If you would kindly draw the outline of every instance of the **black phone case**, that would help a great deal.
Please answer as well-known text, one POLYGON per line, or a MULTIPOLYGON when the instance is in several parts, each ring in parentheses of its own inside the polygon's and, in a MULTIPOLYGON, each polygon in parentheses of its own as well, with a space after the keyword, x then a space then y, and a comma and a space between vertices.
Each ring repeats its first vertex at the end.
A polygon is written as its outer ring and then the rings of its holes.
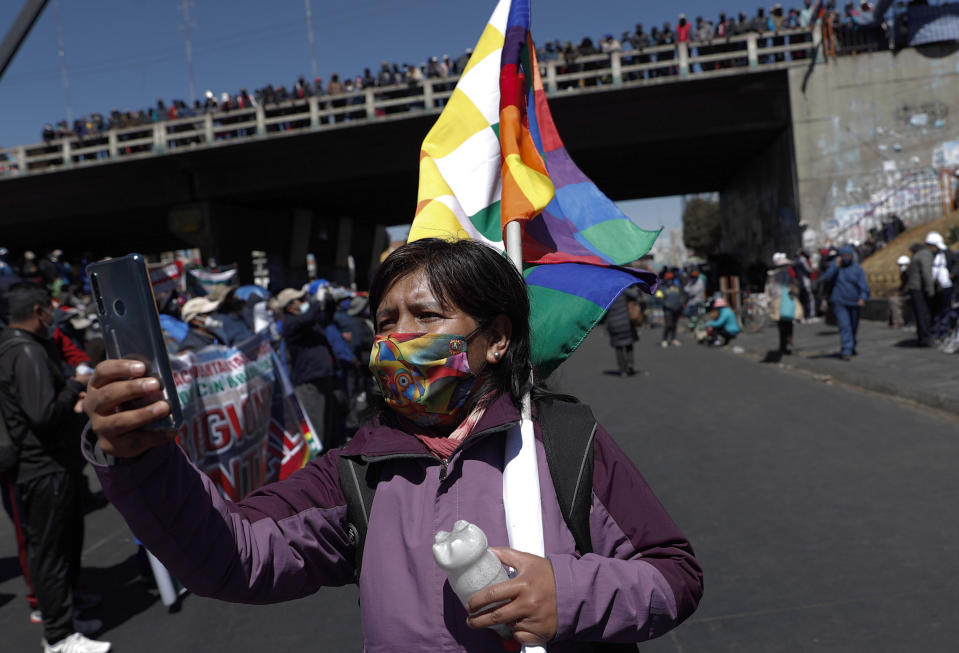
MULTIPOLYGON (((138 254, 129 255, 91 264, 86 268, 98 310, 107 357, 111 359, 131 359, 143 362, 147 367, 147 376, 153 376, 162 382, 164 398, 171 407, 171 414, 144 427, 155 430, 177 430, 182 425, 183 416, 161 328, 152 286, 144 258, 138 254)), ((131 407, 141 407, 146 401, 138 401, 131 407)))

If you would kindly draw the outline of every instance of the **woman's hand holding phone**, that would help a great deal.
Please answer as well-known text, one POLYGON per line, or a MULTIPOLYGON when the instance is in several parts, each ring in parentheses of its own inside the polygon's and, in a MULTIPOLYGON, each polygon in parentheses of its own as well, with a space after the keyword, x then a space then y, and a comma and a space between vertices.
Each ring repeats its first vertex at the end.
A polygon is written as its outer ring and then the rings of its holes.
POLYGON ((144 430, 145 426, 168 415, 170 411, 170 405, 164 400, 160 381, 154 378, 143 378, 147 367, 141 362, 122 359, 104 360, 96 366, 83 401, 85 411, 102 450, 106 453, 119 458, 130 458, 135 457, 156 446, 172 441, 176 435, 176 431, 144 430), (129 410, 121 409, 124 403, 144 398, 149 402, 141 408, 129 410))

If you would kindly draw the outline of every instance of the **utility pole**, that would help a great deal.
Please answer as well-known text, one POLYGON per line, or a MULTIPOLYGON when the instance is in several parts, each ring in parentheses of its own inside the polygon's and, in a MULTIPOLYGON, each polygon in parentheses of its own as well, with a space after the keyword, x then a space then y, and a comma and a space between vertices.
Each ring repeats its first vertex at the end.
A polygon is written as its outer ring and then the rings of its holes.
POLYGON ((190 18, 190 8, 195 4, 189 0, 183 0, 178 6, 184 17, 184 23, 179 27, 184 31, 185 39, 185 48, 188 71, 190 102, 191 107, 195 103, 196 97, 192 49, 191 27, 195 27, 190 18))
POLYGON ((55 12, 58 47, 58 55, 61 72, 61 76, 65 97, 65 117, 68 125, 72 128, 73 122, 71 95, 65 53, 65 48, 63 36, 60 0, 55 0, 55 12))
POLYGON ((311 0, 305 0, 305 5, 308 39, 311 51, 313 77, 314 81, 319 74, 314 31, 312 19, 312 15, 311 0))

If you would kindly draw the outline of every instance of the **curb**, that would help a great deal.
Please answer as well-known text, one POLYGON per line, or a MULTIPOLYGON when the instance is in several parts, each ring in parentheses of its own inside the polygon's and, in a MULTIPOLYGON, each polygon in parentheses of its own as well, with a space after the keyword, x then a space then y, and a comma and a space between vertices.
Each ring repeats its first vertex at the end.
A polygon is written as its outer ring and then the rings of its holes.
MULTIPOLYGON (((901 399, 956 415, 959 415, 959 401, 956 397, 898 384, 852 369, 839 371, 824 371, 803 355, 795 354, 789 358, 789 362, 781 361, 779 365, 787 369, 797 369, 814 374, 823 381, 834 380, 842 384, 901 399)), ((757 362, 762 362, 769 350, 758 351, 750 347, 744 347, 742 343, 738 343, 749 357, 757 362)), ((823 352, 809 351, 804 354, 817 354, 823 352)))

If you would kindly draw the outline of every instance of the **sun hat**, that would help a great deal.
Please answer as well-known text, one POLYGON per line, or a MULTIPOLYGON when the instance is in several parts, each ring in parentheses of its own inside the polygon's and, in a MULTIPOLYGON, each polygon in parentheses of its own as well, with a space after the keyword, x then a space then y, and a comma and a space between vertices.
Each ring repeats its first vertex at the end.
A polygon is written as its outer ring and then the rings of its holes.
POLYGON ((183 322, 189 323, 197 316, 213 312, 219 307, 221 302, 217 301, 212 301, 204 297, 197 297, 187 301, 183 306, 181 310, 181 318, 183 322))
POLYGON ((303 290, 298 290, 291 288, 286 288, 277 295, 277 302, 280 308, 286 308, 292 301, 303 298, 307 293, 303 290))

